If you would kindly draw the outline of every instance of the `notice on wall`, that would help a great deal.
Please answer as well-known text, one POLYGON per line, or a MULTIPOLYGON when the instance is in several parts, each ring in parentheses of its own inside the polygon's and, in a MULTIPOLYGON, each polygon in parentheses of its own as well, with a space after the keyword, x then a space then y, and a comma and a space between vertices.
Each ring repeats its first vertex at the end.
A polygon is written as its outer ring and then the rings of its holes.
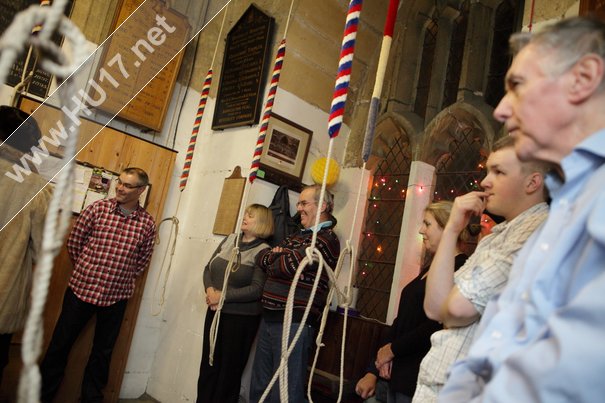
POLYGON ((213 130, 240 126, 258 124, 260 116, 265 80, 268 73, 268 63, 274 20, 255 7, 251 5, 229 33, 227 39, 212 126, 213 130))

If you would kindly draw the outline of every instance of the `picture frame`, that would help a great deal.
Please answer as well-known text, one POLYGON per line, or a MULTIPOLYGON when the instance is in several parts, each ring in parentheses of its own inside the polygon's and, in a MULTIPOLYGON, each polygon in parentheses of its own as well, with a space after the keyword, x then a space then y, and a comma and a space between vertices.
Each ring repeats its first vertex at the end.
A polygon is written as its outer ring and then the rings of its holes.
POLYGON ((278 185, 285 185, 294 190, 302 188, 302 182, 301 182, 312 137, 312 131, 279 115, 272 113, 268 125, 265 141, 260 159, 260 170, 264 171, 257 176, 261 178, 278 185))

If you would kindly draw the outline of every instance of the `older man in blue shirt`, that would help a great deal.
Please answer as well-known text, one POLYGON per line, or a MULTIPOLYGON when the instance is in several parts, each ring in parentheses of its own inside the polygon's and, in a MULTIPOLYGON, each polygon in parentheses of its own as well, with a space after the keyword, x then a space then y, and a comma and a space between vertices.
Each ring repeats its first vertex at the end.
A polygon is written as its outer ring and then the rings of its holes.
POLYGON ((562 21, 534 35, 516 34, 511 39, 512 48, 517 52, 506 78, 507 92, 494 113, 515 139, 515 149, 520 159, 549 161, 559 165, 560 171, 546 179, 552 197, 551 212, 543 227, 527 242, 513 266, 508 284, 499 297, 488 304, 476 339, 467 357, 455 365, 440 397, 440 402, 598 402, 605 396, 605 355, 602 351, 605 321, 605 22, 576 17, 562 21))

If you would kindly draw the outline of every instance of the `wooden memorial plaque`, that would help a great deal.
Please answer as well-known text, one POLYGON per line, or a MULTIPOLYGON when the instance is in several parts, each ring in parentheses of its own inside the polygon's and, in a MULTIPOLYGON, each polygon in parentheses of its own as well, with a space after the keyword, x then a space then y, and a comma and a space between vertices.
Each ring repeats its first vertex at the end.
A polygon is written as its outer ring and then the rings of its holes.
POLYGON ((227 39, 222 67, 221 76, 216 103, 212 125, 213 130, 240 126, 257 124, 259 121, 267 69, 274 19, 266 15, 252 4, 229 33, 227 39))
POLYGON ((100 108, 112 114, 118 113, 119 117, 156 131, 160 131, 167 111, 183 54, 181 50, 186 43, 191 29, 187 17, 168 7, 163 0, 122 0, 114 18, 112 30, 116 30, 104 48, 96 82, 109 94, 100 108), (128 102, 143 85, 144 87, 132 101, 128 102), (152 79, 153 75, 166 63, 168 64, 152 79), (113 85, 108 76, 116 78, 113 85), (119 86, 115 86, 115 81, 119 81, 119 86), (158 16, 165 19, 157 21, 158 16), (161 44, 154 46, 154 41, 161 44))
POLYGON ((241 176, 241 168, 236 166, 231 176, 225 179, 214 224, 213 233, 219 235, 228 235, 234 232, 236 227, 241 202, 245 186, 246 178, 241 176))

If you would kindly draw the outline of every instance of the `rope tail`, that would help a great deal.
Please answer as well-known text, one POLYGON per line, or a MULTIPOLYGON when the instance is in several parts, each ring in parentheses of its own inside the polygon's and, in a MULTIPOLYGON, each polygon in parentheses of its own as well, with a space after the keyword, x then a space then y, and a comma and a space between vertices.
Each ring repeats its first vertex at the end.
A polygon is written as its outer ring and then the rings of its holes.
MULTIPOLYGON (((33 275, 32 300, 23 335, 22 356, 23 366, 19 383, 18 402, 38 402, 41 380, 38 364, 43 342, 43 316, 54 259, 60 250, 71 219, 71 207, 73 196, 73 160, 77 152, 78 133, 79 127, 64 112, 62 119, 63 127, 71 127, 70 134, 65 141, 64 167, 57 176, 57 182, 45 221, 41 255, 33 275)), ((18 54, 22 52, 28 43, 41 50, 50 58, 41 60, 41 66, 50 73, 55 75, 60 83, 58 90, 64 108, 70 111, 79 111, 82 101, 76 97, 76 83, 68 77, 86 60, 86 39, 79 30, 63 13, 67 0, 59 0, 50 7, 41 7, 33 6, 17 15, 3 36, 0 58, 0 83, 4 83, 9 70, 18 54), (67 59, 50 39, 56 30, 71 43, 71 49, 74 49, 73 64, 69 65, 67 59), (40 23, 44 26, 36 37, 31 36, 32 28, 40 23)))
MULTIPOLYGON (((241 256, 239 248, 236 241, 236 246, 233 251, 225 271, 221 293, 218 304, 217 311, 213 319, 210 330, 209 346, 209 365, 213 365, 214 354, 220 321, 220 316, 224 303, 227 287, 229 277, 231 272, 234 272, 238 270, 241 263, 241 256)), ((239 238, 236 234, 236 240, 239 238)))

